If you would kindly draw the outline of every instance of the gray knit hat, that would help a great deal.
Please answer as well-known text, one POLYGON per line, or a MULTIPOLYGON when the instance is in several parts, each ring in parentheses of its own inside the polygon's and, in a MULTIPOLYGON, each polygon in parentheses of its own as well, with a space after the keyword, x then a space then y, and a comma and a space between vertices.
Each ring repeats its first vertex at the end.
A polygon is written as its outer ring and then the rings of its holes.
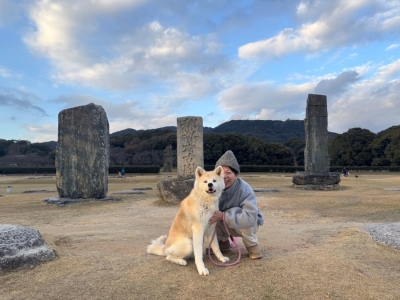
POLYGON ((240 173, 240 167, 236 158, 234 154, 231 150, 229 150, 225 152, 216 163, 215 168, 219 166, 227 166, 233 169, 239 173, 240 173))

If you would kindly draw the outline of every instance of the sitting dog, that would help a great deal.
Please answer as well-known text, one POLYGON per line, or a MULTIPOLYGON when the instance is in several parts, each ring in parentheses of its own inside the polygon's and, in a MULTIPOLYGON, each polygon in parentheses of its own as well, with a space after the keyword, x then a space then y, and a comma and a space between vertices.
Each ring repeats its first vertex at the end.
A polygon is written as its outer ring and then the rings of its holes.
MULTIPOLYGON (((171 226, 168 236, 164 235, 153 241, 147 248, 148 253, 164 256, 168 260, 181 265, 187 265, 185 258, 194 255, 196 267, 200 275, 208 275, 209 271, 205 266, 203 260, 203 255, 204 251, 209 245, 215 229, 216 223, 210 225, 209 221, 214 212, 218 210, 218 201, 225 186, 223 178, 224 169, 220 166, 213 171, 207 172, 200 167, 196 167, 194 187, 189 195, 180 203, 180 207, 171 226)), ((211 245, 213 252, 221 262, 226 262, 230 259, 222 255, 216 238, 214 238, 211 245)))

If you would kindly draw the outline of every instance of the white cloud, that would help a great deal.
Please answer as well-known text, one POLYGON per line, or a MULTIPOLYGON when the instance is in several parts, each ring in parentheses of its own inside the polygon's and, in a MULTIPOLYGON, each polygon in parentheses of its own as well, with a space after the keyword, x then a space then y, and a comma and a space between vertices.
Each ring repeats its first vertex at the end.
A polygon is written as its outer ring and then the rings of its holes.
POLYGON ((400 114, 400 100, 398 96, 398 92, 400 88, 400 79, 397 78, 400 70, 399 66, 400 60, 388 64, 376 69, 370 69, 375 72, 368 78, 359 81, 353 84, 350 89, 335 100, 328 112, 329 116, 329 126, 332 131, 342 132, 354 127, 360 127, 360 124, 364 124, 365 128, 375 132, 383 130, 398 123, 398 117, 400 114))
POLYGON ((182 27, 164 26, 160 18, 149 21, 141 16, 141 5, 150 5, 149 1, 98 1, 90 4, 90 10, 86 1, 58 1, 46 0, 32 6, 30 14, 34 26, 24 39, 29 47, 49 60, 53 67, 51 78, 57 85, 83 86, 105 90, 128 92, 139 91, 147 94, 146 99, 139 99, 163 108, 168 104, 171 111, 175 102, 181 107, 188 103, 199 100, 216 93, 232 80, 238 66, 222 53, 222 46, 213 34, 191 35, 182 27), (134 20, 131 27, 127 26, 119 19, 128 10, 130 15, 129 21, 134 20), (120 30, 113 30, 99 25, 101 20, 117 26, 120 30), (98 45, 93 49, 92 44, 98 45))
POLYGON ((399 34, 400 19, 399 15, 400 11, 400 7, 396 1, 391 2, 387 2, 383 0, 360 0, 356 1, 340 0, 329 1, 328 6, 326 1, 302 1, 298 8, 298 13, 301 18, 304 14, 308 19, 318 16, 314 22, 304 23, 298 29, 288 28, 284 29, 277 35, 267 39, 249 43, 240 47, 238 53, 239 57, 244 59, 255 58, 267 60, 274 58, 279 58, 291 53, 300 52, 311 54, 330 49, 334 47, 345 47, 362 44, 368 41, 379 40, 386 34, 399 34))
POLYGON ((31 92, 22 89, 2 88, 0 85, 0 107, 2 106, 12 111, 20 112, 20 113, 24 112, 28 112, 33 113, 34 116, 38 117, 42 117, 47 116, 46 110, 36 104, 40 103, 43 104, 37 95, 31 92))
POLYGON ((21 75, 17 73, 16 73, 13 71, 6 68, 0 66, 0 77, 6 78, 17 77, 21 77, 21 75))
POLYGON ((315 94, 321 94, 329 96, 334 96, 341 93, 347 89, 349 85, 359 80, 359 74, 355 71, 345 71, 334 78, 324 79, 317 84, 315 88, 315 94))
POLYGON ((273 120, 275 117, 275 109, 268 109, 262 108, 259 114, 258 114, 253 118, 256 120, 273 120))
POLYGON ((377 78, 377 80, 385 82, 389 80, 394 79, 400 74, 400 59, 395 61, 390 64, 383 66, 378 69, 377 78))
POLYGON ((58 131, 57 126, 54 126, 54 124, 46 123, 44 124, 26 124, 23 126, 28 133, 22 138, 33 142, 38 142, 57 141, 58 137, 58 131))
POLYGON ((270 82, 260 82, 258 83, 244 83, 236 85, 228 89, 221 93, 218 99, 219 106, 224 113, 228 113, 241 112, 241 115, 247 115, 249 120, 256 115, 260 115, 261 110, 270 111, 274 111, 279 115, 284 114, 289 111, 293 111, 293 115, 304 109, 304 104, 308 94, 313 92, 315 84, 314 82, 310 82, 297 85, 289 84, 281 86, 276 86, 270 82))
POLYGON ((64 106, 63 109, 66 109, 83 105, 86 105, 90 103, 101 106, 105 110, 110 126, 110 133, 128 128, 141 129, 151 129, 170 125, 173 120, 176 116, 168 113, 168 107, 162 107, 143 109, 141 101, 136 100, 136 101, 129 100, 122 102, 113 102, 87 95, 64 95, 51 102, 64 106))
POLYGON ((399 46, 399 44, 393 44, 389 46, 384 50, 387 51, 392 50, 398 48, 399 46))

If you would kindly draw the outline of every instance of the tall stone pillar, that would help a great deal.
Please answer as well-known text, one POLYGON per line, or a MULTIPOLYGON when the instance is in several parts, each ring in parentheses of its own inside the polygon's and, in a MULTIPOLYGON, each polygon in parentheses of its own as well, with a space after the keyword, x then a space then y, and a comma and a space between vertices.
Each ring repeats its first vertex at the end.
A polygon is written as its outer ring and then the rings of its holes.
POLYGON ((185 179, 190 179, 195 177, 195 171, 198 166, 204 168, 203 145, 203 121, 201 117, 181 117, 177 119, 177 167, 178 179, 182 180, 185 179))
POLYGON ((295 174, 292 181, 295 187, 313 190, 337 189, 340 181, 340 174, 336 172, 330 172, 330 165, 328 151, 328 123, 327 100, 325 95, 308 94, 305 123, 305 128, 306 144, 304 153, 305 157, 305 172, 299 172, 295 174))
POLYGON ((203 122, 201 117, 181 117, 177 119, 177 168, 178 178, 170 180, 160 180, 157 185, 158 197, 161 200, 167 202, 180 202, 190 193, 194 185, 195 171, 198 166, 204 167, 203 132, 203 122))
POLYGON ((321 95, 309 94, 307 101, 306 116, 305 123, 306 145, 304 153, 305 157, 305 172, 330 172, 330 165, 328 153, 328 133, 327 129, 328 125, 327 100, 325 95, 321 95))
POLYGON ((58 192, 60 197, 66 197, 74 199, 81 198, 104 198, 108 191, 109 144, 109 123, 104 109, 100 106, 92 104, 86 105, 64 110, 60 112, 58 118, 58 142, 56 150, 56 183, 58 192))

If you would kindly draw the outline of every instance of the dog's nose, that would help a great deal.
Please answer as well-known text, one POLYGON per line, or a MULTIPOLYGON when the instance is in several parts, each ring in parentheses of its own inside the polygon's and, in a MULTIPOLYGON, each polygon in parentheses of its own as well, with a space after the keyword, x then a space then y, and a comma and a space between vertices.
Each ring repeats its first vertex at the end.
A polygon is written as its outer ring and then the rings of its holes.
POLYGON ((212 187, 214 185, 212 183, 208 183, 208 187, 212 187))

